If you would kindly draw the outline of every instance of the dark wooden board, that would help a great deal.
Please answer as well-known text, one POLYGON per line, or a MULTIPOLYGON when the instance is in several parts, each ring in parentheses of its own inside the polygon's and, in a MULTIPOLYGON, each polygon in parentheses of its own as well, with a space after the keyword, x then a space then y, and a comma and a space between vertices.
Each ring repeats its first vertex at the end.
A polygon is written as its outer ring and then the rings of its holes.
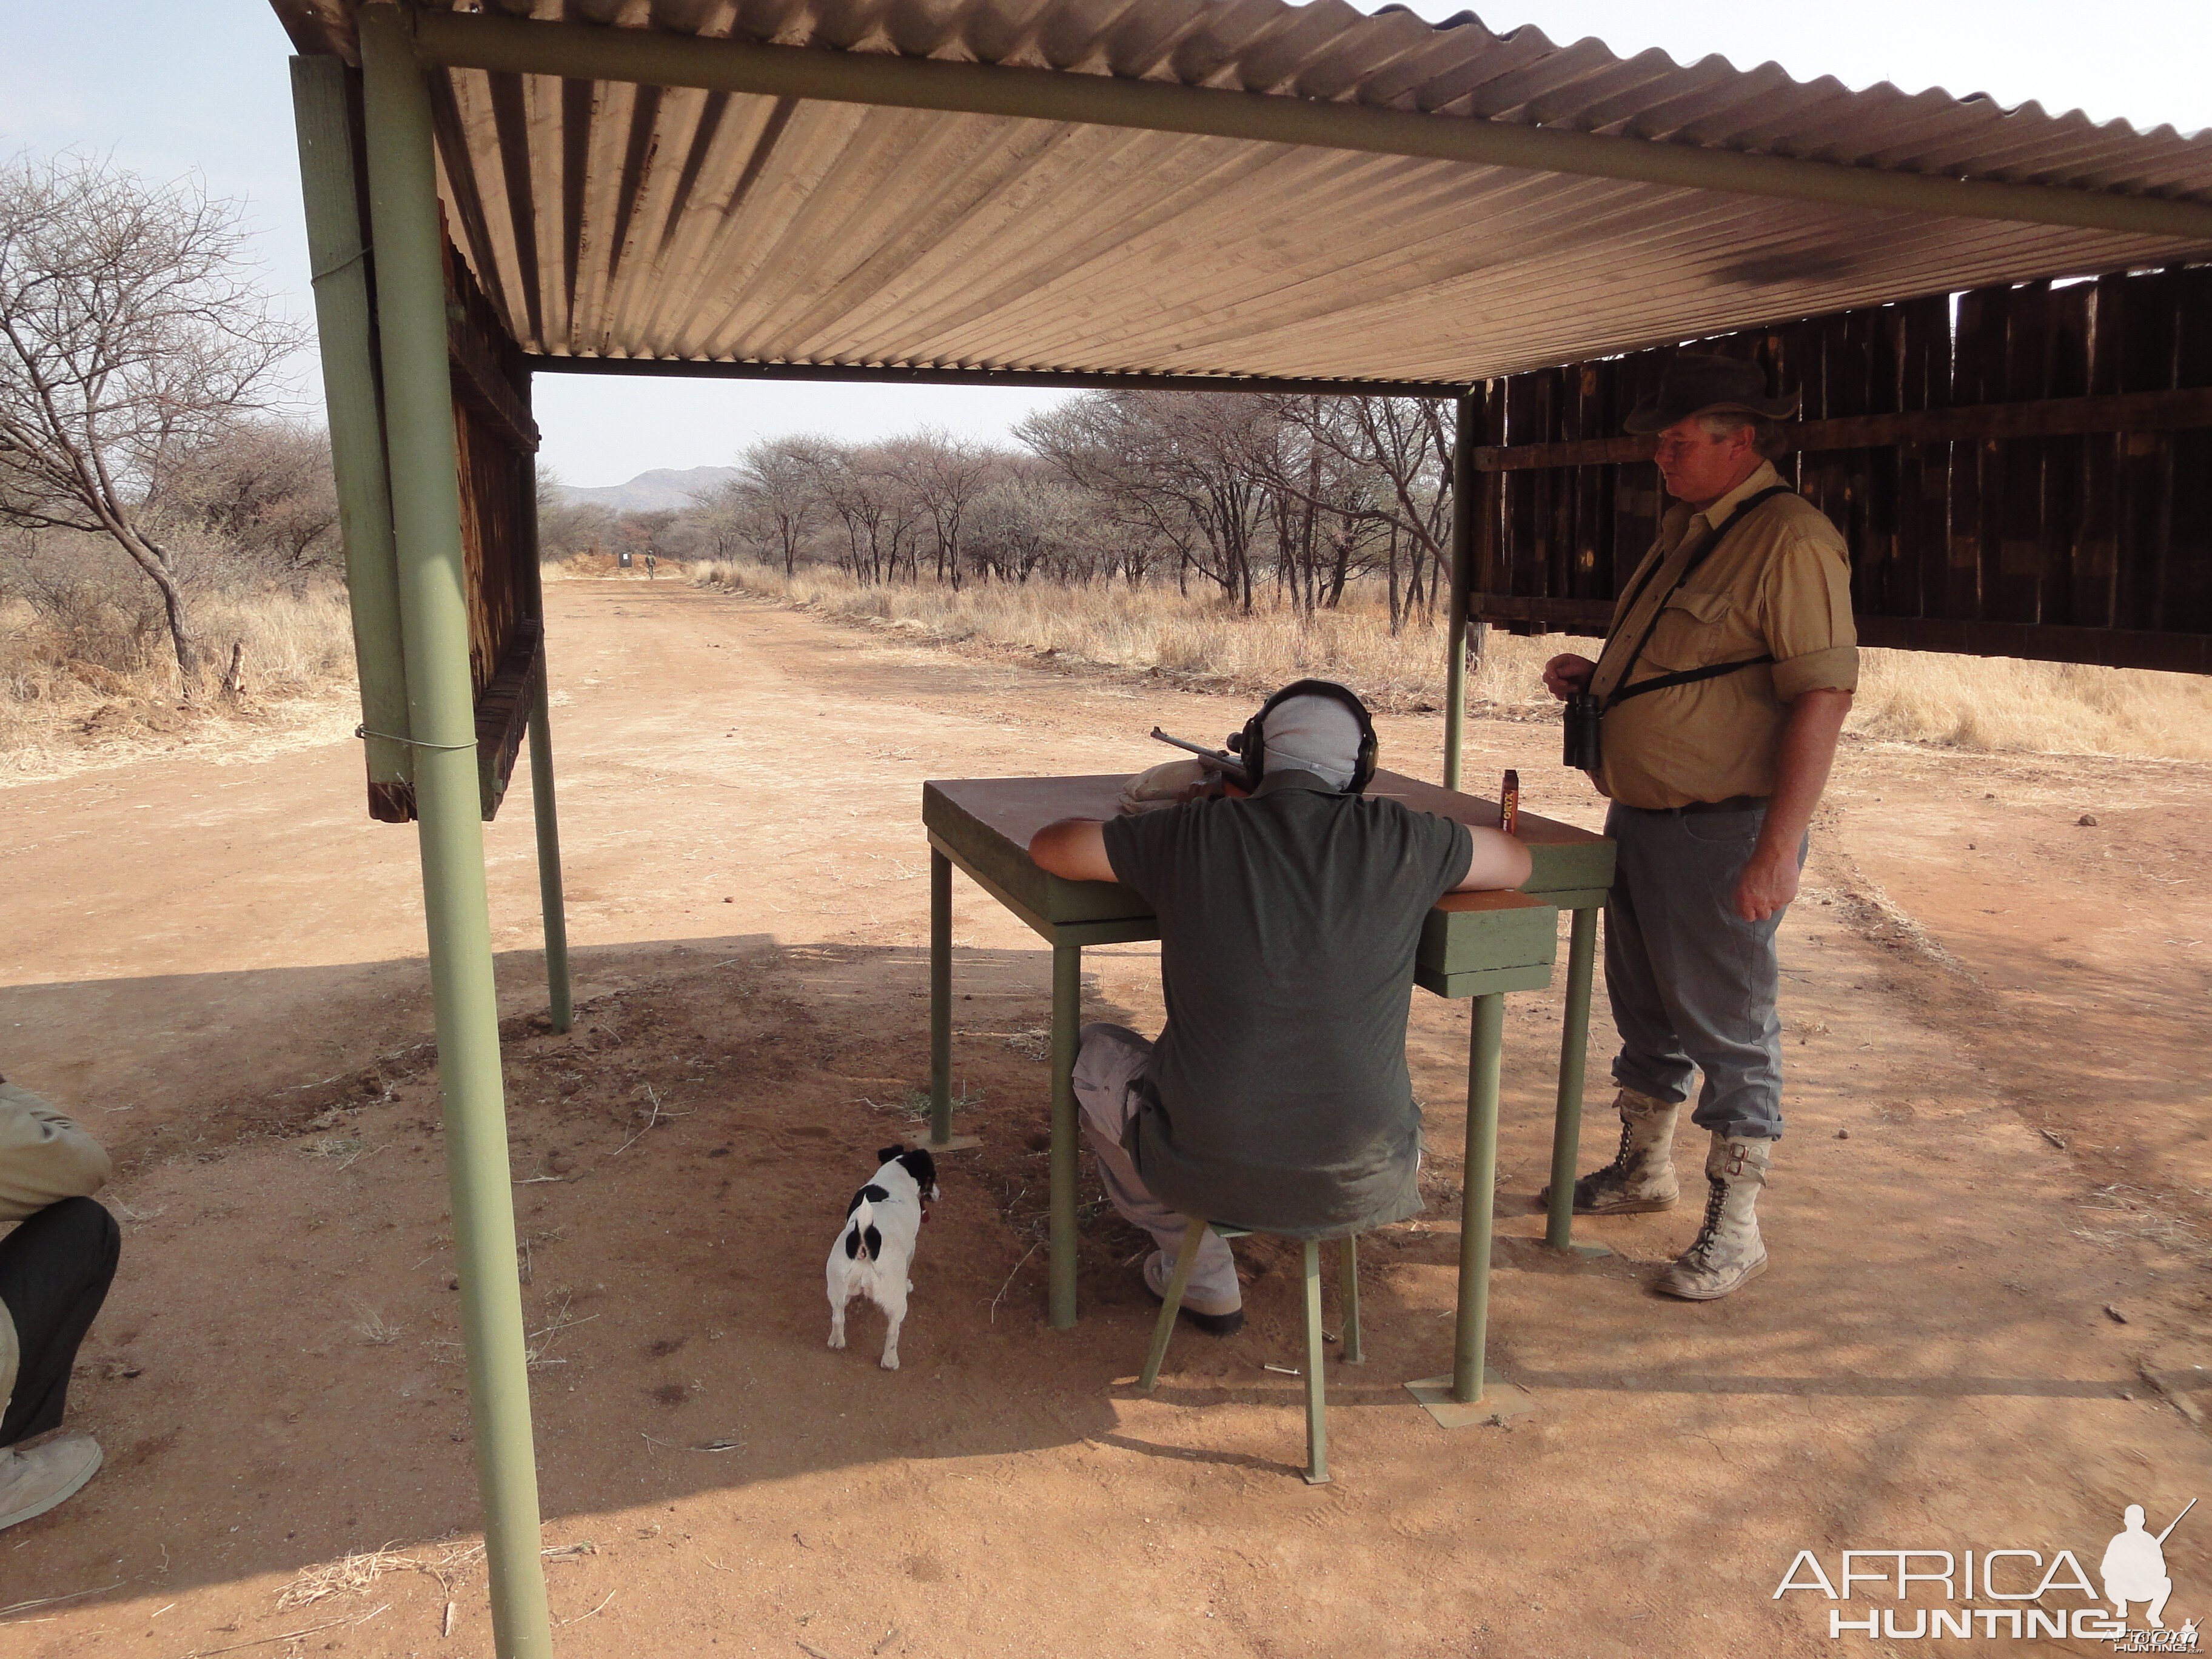
MULTIPOLYGON (((1775 434, 1777 470, 1840 529, 1852 557, 1854 606, 1866 643, 2200 672, 2212 631, 2212 264, 2106 275, 2093 282, 2035 280, 1800 319, 1698 341, 1696 349, 1753 358, 1802 406, 1775 434)), ((1507 417, 1487 424, 1474 459, 1484 501, 1471 617, 1520 632, 1602 633, 1615 595, 1655 538, 1661 498, 1650 438, 1621 432, 1627 412, 1653 392, 1672 346, 1504 377, 1489 384, 1486 404, 1507 417)))

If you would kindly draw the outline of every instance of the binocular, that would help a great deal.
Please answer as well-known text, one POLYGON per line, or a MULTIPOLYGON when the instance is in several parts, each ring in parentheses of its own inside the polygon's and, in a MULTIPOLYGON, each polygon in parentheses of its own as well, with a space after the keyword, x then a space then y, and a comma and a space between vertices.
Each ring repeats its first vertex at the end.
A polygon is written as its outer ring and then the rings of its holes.
POLYGON ((1563 721, 1563 763, 1595 775, 1601 768, 1601 730, 1603 709, 1600 697, 1588 691, 1571 693, 1565 702, 1563 721))

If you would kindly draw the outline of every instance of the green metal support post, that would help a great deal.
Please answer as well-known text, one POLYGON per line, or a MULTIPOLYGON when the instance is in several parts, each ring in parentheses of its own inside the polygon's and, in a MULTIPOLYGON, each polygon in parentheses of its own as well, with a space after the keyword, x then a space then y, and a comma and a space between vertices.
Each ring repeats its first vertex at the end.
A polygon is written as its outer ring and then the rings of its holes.
POLYGON ((540 671, 528 727, 534 813, 551 1027, 556 1032, 567 1032, 573 1025, 573 1001, 549 717, 550 697, 546 672, 540 671))
POLYGON ((933 1147, 948 1147, 951 1140, 951 864, 949 858, 933 846, 929 857, 930 953, 929 975, 931 1064, 929 1144, 933 1147))
POLYGON ((1594 907, 1573 909, 1556 1106, 1546 1243, 1553 1249, 1572 1249, 1573 1186, 1577 1170, 1598 912, 1594 907))
POLYGON ((305 214, 332 465, 355 641, 372 815, 402 823, 412 815, 406 678, 400 640, 398 586, 381 402, 379 394, 365 228, 362 222, 349 69, 331 57, 295 57, 290 63, 305 214))
POLYGON ((1492 1235, 1504 1012, 1504 994, 1492 994, 1472 999, 1466 1140, 1452 1399, 1464 1405, 1480 1402, 1483 1395, 1492 1235))
POLYGON ((1450 580, 1449 592, 1447 701, 1443 787, 1456 791, 1461 784, 1467 688, 1468 614, 1473 580, 1474 398, 1471 391, 1456 398, 1454 446, 1451 461, 1450 580))
POLYGON ((1077 1320, 1078 1243, 1075 1220, 1078 1125, 1073 1079, 1080 1020, 1081 948, 1073 945, 1055 945, 1053 952, 1053 1007, 1050 1044, 1052 1087, 1050 1125, 1048 1309, 1050 1324, 1056 1329, 1072 1329, 1077 1320))
POLYGON ((573 1000, 550 724, 550 667, 539 550, 536 492, 533 486, 521 526, 532 614, 539 627, 539 667, 528 725, 534 815, 551 1029, 564 1033, 573 1026, 573 1000))
POLYGON ((432 984, 462 1316, 484 1520, 495 1652, 502 1659, 550 1659, 552 1650, 539 1546, 539 1511, 515 1240, 484 863, 447 328, 442 240, 428 86, 401 7, 364 6, 358 15, 390 475, 432 984))

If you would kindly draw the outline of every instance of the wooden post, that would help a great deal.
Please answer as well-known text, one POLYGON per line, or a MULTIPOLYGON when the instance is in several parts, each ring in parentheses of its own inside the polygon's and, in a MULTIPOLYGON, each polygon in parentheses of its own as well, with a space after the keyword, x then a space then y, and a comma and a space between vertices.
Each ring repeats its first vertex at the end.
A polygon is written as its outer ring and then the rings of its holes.
POLYGON ((425 908, 461 1311, 484 1522, 495 1651, 501 1659, 551 1659, 515 1236, 487 895, 447 320, 442 237, 428 87, 401 8, 373 5, 359 15, 391 497, 415 769, 425 908))

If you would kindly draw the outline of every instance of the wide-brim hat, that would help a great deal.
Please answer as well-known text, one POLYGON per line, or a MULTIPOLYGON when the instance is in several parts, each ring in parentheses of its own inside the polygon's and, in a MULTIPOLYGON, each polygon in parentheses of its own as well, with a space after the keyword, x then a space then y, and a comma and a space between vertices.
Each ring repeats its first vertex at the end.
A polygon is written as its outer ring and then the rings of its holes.
POLYGON ((1771 420, 1783 420, 1797 412, 1799 396, 1768 397, 1765 371, 1755 362, 1709 354, 1684 351, 1677 353, 1663 368, 1657 395, 1639 404, 1624 422, 1626 432, 1638 434, 1653 434, 1698 415, 1738 412, 1771 420))

